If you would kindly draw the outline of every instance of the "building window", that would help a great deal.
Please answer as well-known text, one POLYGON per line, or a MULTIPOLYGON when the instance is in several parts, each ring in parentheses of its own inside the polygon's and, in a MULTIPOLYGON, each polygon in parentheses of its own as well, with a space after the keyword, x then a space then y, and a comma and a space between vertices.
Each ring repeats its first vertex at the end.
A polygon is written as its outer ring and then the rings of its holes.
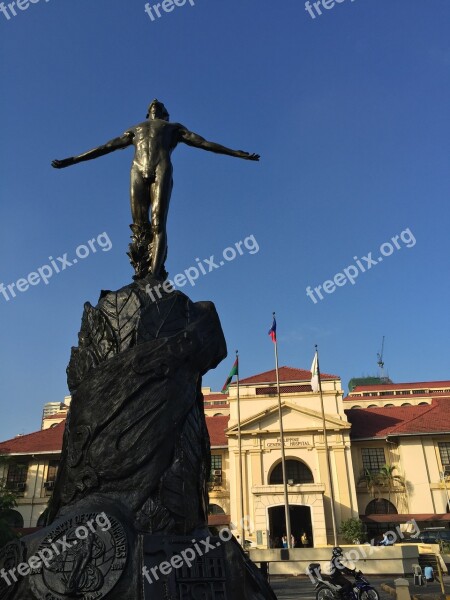
POLYGON ((222 456, 220 455, 212 455, 211 458, 211 469, 213 470, 217 470, 222 469, 222 456))
POLYGON ((441 463, 444 468, 446 467, 450 467, 450 442, 439 442, 438 444, 441 462, 441 463))
POLYGON ((10 490, 14 489, 20 491, 24 491, 24 489, 20 490, 20 488, 26 484, 28 471, 28 464, 10 463, 8 468, 8 472, 6 482, 6 487, 10 490))
POLYGON ((365 513, 366 515, 379 514, 398 514, 396 507, 392 503, 387 500, 382 498, 378 498, 371 501, 367 506, 365 513))
POLYGON ((401 405, 402 407, 407 406, 411 406, 411 404, 409 403, 402 403, 401 405))
POLYGON ((211 469, 209 482, 213 485, 220 485, 222 482, 222 455, 211 455, 211 469))
POLYGON ((363 468, 364 472, 368 471, 372 473, 378 473, 385 464, 386 463, 385 459, 384 448, 362 448, 362 458, 363 468))
POLYGON ((56 479, 56 477, 58 469, 59 461, 49 461, 49 463, 46 482, 54 482, 56 479))
MULTIPOLYGON (((314 483, 314 479, 311 471, 307 465, 298 460, 286 460, 286 475, 288 483, 295 484, 301 484, 314 483)), ((279 463, 273 470, 270 476, 269 483, 271 485, 283 484, 282 463, 279 463)))

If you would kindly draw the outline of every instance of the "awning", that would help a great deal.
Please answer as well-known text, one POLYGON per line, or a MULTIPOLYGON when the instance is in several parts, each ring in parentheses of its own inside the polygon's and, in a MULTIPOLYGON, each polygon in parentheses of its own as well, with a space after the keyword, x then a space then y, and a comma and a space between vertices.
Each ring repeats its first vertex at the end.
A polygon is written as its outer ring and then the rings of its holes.
POLYGON ((450 522, 450 512, 445 514, 382 514, 360 515, 360 520, 367 523, 392 523, 399 524, 414 520, 417 522, 440 522, 445 523, 450 522))
POLYGON ((208 525, 213 526, 228 526, 230 523, 231 519, 230 515, 222 514, 212 514, 208 516, 208 525))

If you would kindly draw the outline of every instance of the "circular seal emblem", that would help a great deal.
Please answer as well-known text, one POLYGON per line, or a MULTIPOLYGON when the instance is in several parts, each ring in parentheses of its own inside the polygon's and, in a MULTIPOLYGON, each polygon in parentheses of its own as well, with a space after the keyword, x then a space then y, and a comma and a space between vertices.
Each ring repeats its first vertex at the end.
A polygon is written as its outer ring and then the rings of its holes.
POLYGON ((0 600, 8 600, 13 597, 16 588, 20 577, 16 574, 16 570, 19 565, 25 561, 25 547, 20 541, 16 540, 9 543, 0 550, 0 571, 3 575, 0 579, 0 600))
POLYGON ((46 535, 36 554, 39 564, 35 569, 29 560, 32 569, 30 575, 31 588, 36 597, 43 600, 67 600, 67 596, 87 600, 99 600, 109 593, 121 577, 127 560, 128 544, 124 528, 118 520, 103 513, 84 513, 70 518, 56 526, 46 535))

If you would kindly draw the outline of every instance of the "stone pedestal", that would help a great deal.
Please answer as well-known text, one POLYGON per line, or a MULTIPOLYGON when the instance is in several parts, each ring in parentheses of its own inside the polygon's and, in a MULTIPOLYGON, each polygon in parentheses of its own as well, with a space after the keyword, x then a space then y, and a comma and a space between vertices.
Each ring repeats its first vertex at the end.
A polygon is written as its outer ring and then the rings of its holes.
POLYGON ((0 555, 0 567, 7 576, 0 579, 0 600, 66 600, 73 598, 88 600, 186 600, 190 599, 233 600, 275 599, 272 591, 235 541, 210 537, 207 527, 208 492, 207 487, 210 471, 210 447, 201 391, 202 376, 226 357, 226 344, 214 304, 207 302, 192 303, 182 292, 164 290, 158 281, 147 276, 115 292, 103 291, 96 307, 85 304, 78 347, 73 348, 67 372, 72 401, 66 424, 60 467, 49 509, 49 523, 46 528, 5 548, 0 555))

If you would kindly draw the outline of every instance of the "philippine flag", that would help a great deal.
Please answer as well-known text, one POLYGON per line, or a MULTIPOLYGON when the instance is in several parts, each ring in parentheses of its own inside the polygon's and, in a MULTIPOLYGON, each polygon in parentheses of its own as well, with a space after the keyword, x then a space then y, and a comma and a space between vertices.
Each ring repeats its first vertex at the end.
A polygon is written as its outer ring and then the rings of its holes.
POLYGON ((276 320, 274 316, 272 326, 268 333, 270 336, 273 342, 276 343, 277 339, 276 338, 276 320))

